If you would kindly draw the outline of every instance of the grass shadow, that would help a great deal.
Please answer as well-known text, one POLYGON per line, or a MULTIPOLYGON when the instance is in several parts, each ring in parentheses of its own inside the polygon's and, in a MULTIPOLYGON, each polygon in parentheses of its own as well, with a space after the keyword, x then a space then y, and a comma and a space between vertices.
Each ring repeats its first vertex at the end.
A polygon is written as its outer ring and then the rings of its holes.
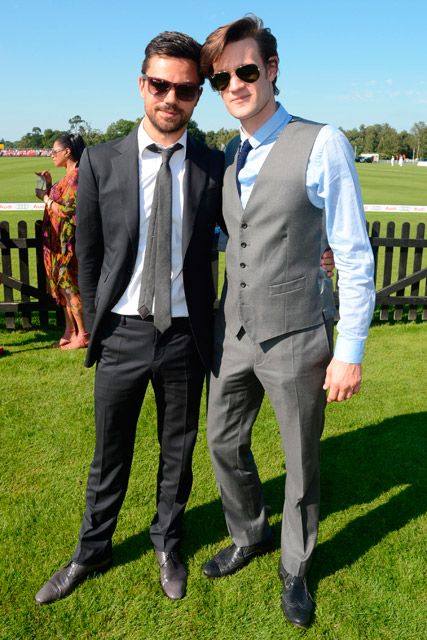
POLYGON ((380 505, 367 509, 366 513, 356 518, 330 539, 317 546, 310 578, 314 590, 320 580, 355 562, 391 532, 399 530, 411 521, 427 512, 427 482, 425 470, 425 458, 427 450, 427 411, 393 417, 376 424, 326 440, 322 444, 322 487, 321 518, 357 505, 367 505, 393 489, 400 491, 380 505))
MULTIPOLYGON (((366 514, 355 519, 331 539, 318 545, 312 567, 311 576, 316 584, 323 578, 356 561, 390 532, 400 529, 413 519, 427 512, 427 493, 425 468, 427 412, 392 417, 382 422, 334 437, 323 440, 321 446, 321 519, 354 506, 370 503, 394 488, 405 486, 399 493, 380 506, 370 509, 366 514)), ((190 509, 186 514, 185 531, 185 551, 190 555, 206 545, 212 544, 228 535, 219 499, 190 509)), ((285 474, 263 483, 265 499, 272 514, 282 513, 285 474)), ((276 544, 280 546, 280 523, 272 527, 276 544)))
POLYGON ((153 547, 149 533, 149 529, 146 529, 141 532, 127 538, 120 543, 113 546, 114 565, 116 566, 128 564, 138 559, 146 553, 151 551, 152 553, 153 547))
MULTIPOLYGON (((315 591, 320 580, 355 562, 390 533, 403 527, 411 520, 427 512, 427 492, 425 472, 426 432, 427 412, 392 417, 380 423, 323 440, 321 445, 322 487, 321 519, 354 506, 368 504, 394 488, 405 487, 385 503, 371 509, 351 522, 330 539, 317 546, 310 575, 310 584, 315 591)), ((228 535, 219 498, 191 508, 186 512, 183 541, 183 557, 191 557, 202 548, 216 543, 228 535)), ((152 549, 148 527, 114 547, 115 564, 128 564, 152 549)), ((285 473, 264 483, 265 500, 272 514, 282 513, 285 473)), ((280 547, 280 522, 272 526, 276 546, 280 547)))

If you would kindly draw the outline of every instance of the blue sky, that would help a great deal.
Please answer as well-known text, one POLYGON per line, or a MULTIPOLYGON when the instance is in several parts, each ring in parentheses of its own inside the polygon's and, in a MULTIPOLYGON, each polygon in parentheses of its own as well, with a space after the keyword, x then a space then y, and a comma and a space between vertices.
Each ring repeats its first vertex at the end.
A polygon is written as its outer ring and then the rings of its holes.
MULTIPOLYGON (((259 15, 278 39, 280 61, 279 98, 291 113, 348 128, 355 126, 387 122, 399 130, 410 129, 415 122, 427 119, 427 0, 360 0, 353 2, 334 0, 253 1, 189 0, 150 2, 131 0, 112 2, 108 0, 2 0, 0 8, 0 138, 15 140, 34 127, 66 129, 70 117, 78 114, 96 128, 103 130, 112 122, 121 118, 134 119, 143 114, 143 105, 138 93, 137 80, 145 47, 149 40, 163 30, 185 31, 202 42, 212 30, 249 12, 259 15)), ((194 114, 194 119, 203 130, 235 127, 235 121, 227 115, 219 97, 205 84, 204 94, 194 114)))

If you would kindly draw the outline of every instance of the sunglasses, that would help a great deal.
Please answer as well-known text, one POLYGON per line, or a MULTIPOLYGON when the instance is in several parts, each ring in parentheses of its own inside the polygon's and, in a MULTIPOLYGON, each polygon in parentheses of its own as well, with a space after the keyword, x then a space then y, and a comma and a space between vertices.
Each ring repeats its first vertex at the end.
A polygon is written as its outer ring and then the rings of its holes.
POLYGON ((147 83, 150 94, 158 98, 162 98, 168 94, 173 87, 177 99, 183 101, 194 101, 199 96, 200 90, 200 85, 191 83, 175 83, 165 80, 148 76, 144 72, 140 75, 147 83))
POLYGON ((57 150, 53 149, 51 151, 51 156, 54 157, 59 153, 65 150, 64 148, 60 149, 55 149, 57 150))
MULTIPOLYGON (((234 72, 239 79, 246 83, 254 83, 260 78, 260 71, 257 65, 253 64, 246 64, 235 69, 234 72)), ((225 90, 228 86, 230 82, 232 72, 224 71, 220 71, 220 72, 213 74, 209 79, 211 85, 213 89, 220 92, 225 90)))

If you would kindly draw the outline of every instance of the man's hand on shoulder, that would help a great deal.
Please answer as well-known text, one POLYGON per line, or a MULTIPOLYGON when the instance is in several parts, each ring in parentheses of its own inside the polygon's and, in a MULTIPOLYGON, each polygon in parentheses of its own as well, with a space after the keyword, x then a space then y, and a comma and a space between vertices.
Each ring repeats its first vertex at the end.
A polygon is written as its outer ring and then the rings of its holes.
POLYGON ((333 358, 330 363, 326 371, 325 382, 322 389, 329 390, 327 402, 341 401, 349 399, 360 390, 361 382, 361 375, 362 369, 361 364, 346 363, 333 358))

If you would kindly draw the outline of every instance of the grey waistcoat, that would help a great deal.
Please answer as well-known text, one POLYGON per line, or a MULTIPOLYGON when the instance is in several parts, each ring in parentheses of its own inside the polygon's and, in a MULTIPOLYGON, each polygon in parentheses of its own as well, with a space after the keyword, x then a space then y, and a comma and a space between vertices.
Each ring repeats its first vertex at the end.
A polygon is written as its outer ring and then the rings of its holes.
POLYGON ((306 193, 306 168, 315 139, 323 125, 294 118, 285 128, 268 155, 258 175, 245 210, 243 210, 236 187, 236 159, 226 168, 223 193, 223 212, 229 235, 226 251, 226 280, 222 302, 228 329, 237 334, 242 326, 255 344, 278 336, 317 325, 323 321, 319 273, 322 230, 322 210, 311 205, 306 193))

